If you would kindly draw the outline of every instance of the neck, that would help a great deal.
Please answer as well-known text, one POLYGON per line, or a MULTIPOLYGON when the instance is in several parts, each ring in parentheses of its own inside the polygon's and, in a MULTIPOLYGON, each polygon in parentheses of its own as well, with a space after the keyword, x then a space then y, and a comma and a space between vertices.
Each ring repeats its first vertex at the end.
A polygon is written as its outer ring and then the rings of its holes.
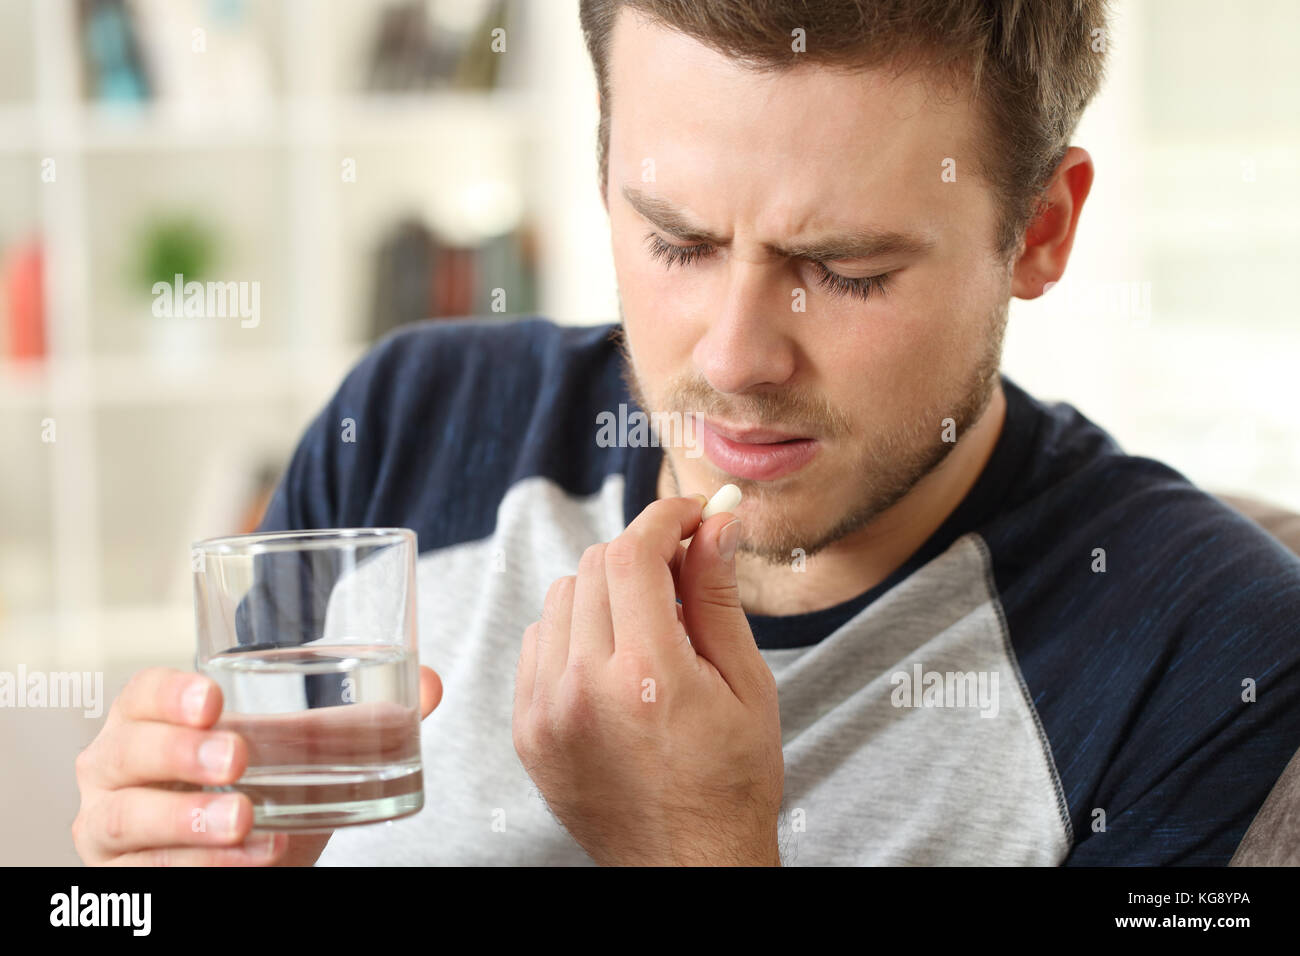
MULTIPOLYGON (((968 494, 987 463, 1001 433, 1007 404, 999 381, 983 415, 958 441, 946 459, 912 488, 910 492, 866 526, 836 542, 806 560, 804 573, 792 574, 789 566, 775 566, 743 552, 737 556, 737 578, 743 607, 752 614, 787 615, 821 610, 848 600, 880 583, 903 564, 945 521, 968 494)), ((673 483, 665 461, 659 478, 658 497, 673 496, 673 483)))

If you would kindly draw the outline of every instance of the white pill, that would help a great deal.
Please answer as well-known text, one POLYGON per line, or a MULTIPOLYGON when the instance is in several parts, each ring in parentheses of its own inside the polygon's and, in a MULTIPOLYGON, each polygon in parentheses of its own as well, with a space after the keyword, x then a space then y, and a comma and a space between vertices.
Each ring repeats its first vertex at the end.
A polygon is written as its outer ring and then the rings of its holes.
POLYGON ((742 493, 736 485, 730 483, 721 487, 706 504, 703 510, 701 520, 705 520, 716 514, 726 512, 733 512, 735 507, 739 504, 742 498, 742 493))

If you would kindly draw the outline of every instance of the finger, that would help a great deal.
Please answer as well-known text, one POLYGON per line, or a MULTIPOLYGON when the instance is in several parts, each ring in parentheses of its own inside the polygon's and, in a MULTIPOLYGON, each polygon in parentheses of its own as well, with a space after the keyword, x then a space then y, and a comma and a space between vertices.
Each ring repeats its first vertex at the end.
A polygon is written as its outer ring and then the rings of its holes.
POLYGON ((107 865, 116 866, 188 867, 209 866, 261 866, 274 865, 284 859, 290 836, 284 833, 259 832, 251 835, 242 845, 228 848, 163 847, 128 853, 110 860, 107 865))
POLYGON ((112 789, 165 781, 176 781, 207 785, 229 784, 239 779, 248 764, 248 743, 237 733, 224 730, 202 730, 153 721, 131 721, 105 729, 77 761, 83 785, 93 788, 112 789))
POLYGON ((740 600, 736 579, 734 555, 742 532, 742 522, 729 513, 721 513, 706 520, 697 532, 688 551, 681 573, 681 596, 686 630, 694 650, 712 664, 742 702, 749 703, 759 699, 770 679, 771 671, 759 652, 740 600))
MULTIPOLYGON (((678 550, 670 563, 670 569, 676 594, 681 595, 681 572, 688 550, 685 545, 679 545, 678 550)), ((685 632, 685 619, 682 604, 678 596, 674 601, 674 612, 679 623, 685 632)))
POLYGON ((570 634, 569 662, 599 662, 607 660, 614 653, 614 637, 605 572, 605 544, 598 544, 587 549, 581 559, 574 598, 570 634))
POLYGON ((675 611, 676 592, 671 565, 679 550, 681 540, 693 534, 698 526, 702 509, 701 496, 686 498, 670 498, 652 502, 605 550, 605 561, 611 611, 617 653, 625 649, 650 657, 671 645, 681 644, 683 635, 675 611))
POLYGON ((216 682, 206 676, 170 668, 154 667, 135 673, 110 709, 110 719, 133 721, 157 721, 202 728, 209 727, 216 721, 222 710, 222 694, 216 682))
POLYGON ((419 670, 420 686, 420 703, 421 719, 427 718, 432 711, 439 705, 443 694, 443 686, 439 676, 433 669, 422 665, 419 670))
POLYGON ((565 668, 567 663, 576 577, 571 575, 555 579, 550 587, 545 601, 537 635, 537 657, 536 680, 533 690, 534 696, 557 683, 565 668))
POLYGON ((375 760, 400 759, 409 748, 412 730, 418 725, 419 717, 415 709, 392 701, 370 701, 284 713, 224 715, 217 728, 238 734, 247 744, 248 766, 313 765, 334 763, 339 758, 347 760, 362 750, 375 760))
POLYGON ((77 824, 77 836, 90 860, 106 860, 131 852, 159 847, 208 846, 237 846, 248 836, 253 826, 253 807, 248 797, 238 793, 212 794, 199 792, 181 793, 146 787, 129 787, 105 793, 86 810, 77 824))

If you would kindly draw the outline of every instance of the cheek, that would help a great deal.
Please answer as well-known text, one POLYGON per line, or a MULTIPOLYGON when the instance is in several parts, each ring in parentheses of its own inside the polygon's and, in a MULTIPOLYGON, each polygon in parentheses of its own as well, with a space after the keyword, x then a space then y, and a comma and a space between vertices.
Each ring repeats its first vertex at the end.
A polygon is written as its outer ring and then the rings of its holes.
POLYGON ((677 266, 670 275, 660 263, 650 258, 643 246, 644 231, 637 226, 614 223, 613 256, 627 340, 644 388, 654 395, 665 378, 689 371, 690 354, 695 339, 689 315, 680 295, 674 294, 677 266))
POLYGON ((920 288, 955 290, 956 294, 919 293, 913 288, 895 296, 888 308, 867 308, 835 325, 835 334, 805 340, 803 347, 809 363, 816 371, 815 388, 868 432, 882 424, 908 422, 922 409, 951 398, 953 387, 966 379, 984 348, 989 315, 994 305, 989 291, 963 285, 959 279, 916 276, 920 288))

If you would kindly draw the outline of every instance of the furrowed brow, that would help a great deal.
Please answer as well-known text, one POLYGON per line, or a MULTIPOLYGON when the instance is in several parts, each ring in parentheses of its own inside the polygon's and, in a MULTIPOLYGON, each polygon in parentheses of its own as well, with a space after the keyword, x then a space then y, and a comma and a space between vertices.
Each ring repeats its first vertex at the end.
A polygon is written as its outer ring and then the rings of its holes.
POLYGON ((934 241, 924 237, 884 230, 862 229, 848 234, 824 237, 785 246, 767 244, 768 249, 778 255, 815 261, 832 261, 881 258, 899 256, 917 256, 933 248, 934 241))
MULTIPOLYGON (((891 231, 866 228, 843 234, 816 238, 785 245, 766 243, 764 248, 778 256, 816 261, 833 261, 919 255, 933 248, 934 241, 925 237, 891 231)), ((726 245, 729 240, 711 233, 694 223, 676 206, 664 199, 646 194, 632 186, 624 185, 621 192, 630 205, 644 218, 662 231, 683 242, 726 245)))
POLYGON ((680 240, 687 242, 705 242, 715 245, 724 245, 727 240, 706 231, 694 223, 679 209, 667 200, 646 194, 630 185, 623 185, 622 192, 625 198, 634 209, 644 218, 662 231, 680 240))

